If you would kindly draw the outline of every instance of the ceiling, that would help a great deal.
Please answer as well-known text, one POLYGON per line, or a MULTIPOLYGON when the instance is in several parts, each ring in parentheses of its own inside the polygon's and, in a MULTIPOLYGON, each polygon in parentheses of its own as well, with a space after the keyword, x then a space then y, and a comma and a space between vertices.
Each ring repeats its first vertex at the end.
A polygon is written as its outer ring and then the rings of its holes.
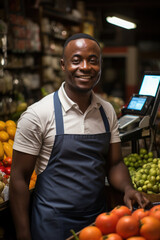
POLYGON ((112 44, 121 44, 125 45, 134 44, 147 44, 154 43, 154 46, 160 45, 160 1, 158 0, 100 0, 85 0, 85 6, 86 10, 91 10, 95 13, 96 17, 96 23, 98 26, 98 32, 99 36, 104 42, 112 44), (111 13, 116 13, 131 18, 135 20, 137 24, 137 28, 134 30, 125 30, 119 27, 116 27, 110 24, 105 21, 105 17, 111 13))

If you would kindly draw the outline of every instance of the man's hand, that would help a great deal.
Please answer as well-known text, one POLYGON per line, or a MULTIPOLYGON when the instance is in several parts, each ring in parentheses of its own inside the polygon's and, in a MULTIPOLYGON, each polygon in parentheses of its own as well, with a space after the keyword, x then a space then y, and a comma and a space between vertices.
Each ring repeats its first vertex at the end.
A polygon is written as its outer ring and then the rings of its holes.
POLYGON ((125 189, 124 199, 124 203, 131 209, 132 212, 134 204, 136 204, 137 203, 140 208, 144 208, 150 205, 152 203, 140 192, 139 192, 131 187, 127 187, 129 188, 125 189))

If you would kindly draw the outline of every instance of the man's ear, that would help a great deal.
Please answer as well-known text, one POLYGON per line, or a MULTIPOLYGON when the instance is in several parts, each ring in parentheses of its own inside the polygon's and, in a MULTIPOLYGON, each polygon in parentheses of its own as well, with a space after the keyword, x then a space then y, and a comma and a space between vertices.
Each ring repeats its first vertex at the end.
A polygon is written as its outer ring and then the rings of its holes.
POLYGON ((60 61, 60 64, 63 71, 65 71, 65 67, 64 60, 63 57, 60 61))

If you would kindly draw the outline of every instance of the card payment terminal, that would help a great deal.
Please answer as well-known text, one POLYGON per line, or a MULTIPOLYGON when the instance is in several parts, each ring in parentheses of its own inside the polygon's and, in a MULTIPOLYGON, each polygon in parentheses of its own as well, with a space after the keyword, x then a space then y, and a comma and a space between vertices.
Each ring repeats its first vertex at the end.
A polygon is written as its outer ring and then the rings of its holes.
MULTIPOLYGON (((143 124, 146 118, 148 122, 151 116, 151 115, 158 113, 157 112, 160 99, 160 72, 145 72, 143 78, 141 86, 138 94, 133 94, 127 106, 127 107, 122 109, 122 116, 119 120, 119 130, 122 130, 127 128, 128 127, 132 127, 138 124, 140 124, 141 120, 143 120, 143 124)), ((149 124, 149 122, 146 123, 149 124)))

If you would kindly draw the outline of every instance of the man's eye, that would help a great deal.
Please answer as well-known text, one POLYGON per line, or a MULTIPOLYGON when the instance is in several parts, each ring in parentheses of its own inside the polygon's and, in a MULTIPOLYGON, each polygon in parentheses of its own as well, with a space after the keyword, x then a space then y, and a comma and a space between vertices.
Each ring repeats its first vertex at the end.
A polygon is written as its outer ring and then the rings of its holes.
POLYGON ((78 64, 80 60, 78 59, 73 59, 72 62, 74 64, 78 64))
POLYGON ((98 60, 94 58, 95 59, 90 59, 90 63, 93 64, 97 64, 98 62, 98 60))

